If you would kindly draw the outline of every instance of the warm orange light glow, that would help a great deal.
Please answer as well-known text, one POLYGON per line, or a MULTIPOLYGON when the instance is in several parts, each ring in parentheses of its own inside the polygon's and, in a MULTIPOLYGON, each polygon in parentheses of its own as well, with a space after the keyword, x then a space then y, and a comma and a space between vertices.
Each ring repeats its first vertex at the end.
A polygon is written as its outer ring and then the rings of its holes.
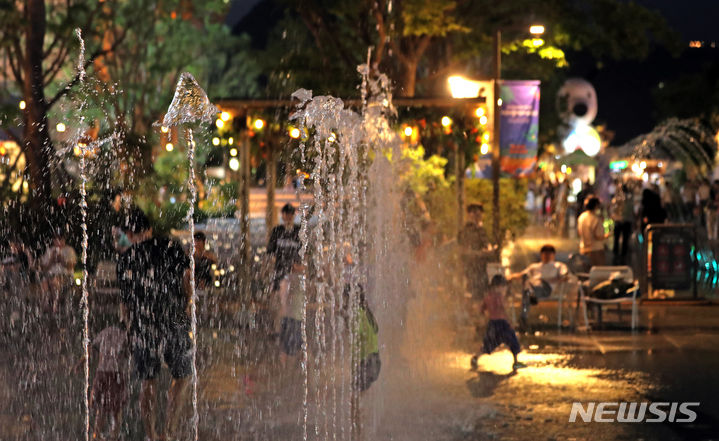
POLYGON ((545 31, 545 27, 542 25, 533 25, 529 27, 529 32, 534 35, 540 35, 544 33, 545 31))

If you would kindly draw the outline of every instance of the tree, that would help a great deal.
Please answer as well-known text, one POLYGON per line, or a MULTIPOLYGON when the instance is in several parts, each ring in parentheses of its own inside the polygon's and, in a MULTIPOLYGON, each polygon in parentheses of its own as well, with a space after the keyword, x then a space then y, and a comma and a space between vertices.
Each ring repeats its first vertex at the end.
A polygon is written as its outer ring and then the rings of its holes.
POLYGON ((123 134, 127 156, 142 156, 140 163, 146 171, 152 171, 150 153, 152 144, 159 136, 152 128, 169 104, 180 71, 189 70, 204 84, 211 80, 221 83, 225 90, 237 90, 239 94, 254 94, 255 64, 245 57, 247 38, 231 36, 222 21, 229 5, 222 0, 167 0, 160 2, 141 0, 110 2, 91 0, 26 0, 0 2, 0 54, 10 67, 1 85, 10 96, 19 94, 25 103, 17 118, 0 122, 11 136, 10 126, 19 122, 23 128, 22 138, 17 140, 25 154, 33 196, 40 204, 51 198, 54 150, 48 121, 49 116, 67 118, 78 113, 76 102, 88 101, 83 111, 99 122, 98 137, 109 131, 123 134), (78 89, 79 76, 76 67, 78 40, 74 35, 75 28, 81 28, 87 49, 84 66, 93 80, 84 90, 78 89), (72 102, 65 106, 60 105, 66 98, 72 102), (220 48, 214 53, 207 48, 220 48))
MULTIPOLYGON (((108 20, 102 2, 79 0, 63 2, 44 0, 26 0, 22 1, 7 1, 0 4, 0 53, 7 62, 10 71, 3 72, 3 87, 21 95, 24 105, 20 117, 23 128, 22 139, 18 139, 11 131, 5 131, 20 144, 25 157, 30 177, 29 182, 36 200, 44 202, 51 196, 51 158, 53 147, 48 125, 48 111, 78 80, 78 74, 67 76, 65 72, 71 51, 77 47, 77 41, 72 34, 75 28, 91 29, 93 23, 108 20), (47 10, 48 4, 53 9, 50 15, 47 10), (10 75, 13 81, 7 80, 10 75), (58 87, 57 83, 65 83, 58 87)), ((113 45, 90 52, 86 62, 86 67, 115 49, 113 45)), ((12 121, 2 121, 6 124, 12 121)))

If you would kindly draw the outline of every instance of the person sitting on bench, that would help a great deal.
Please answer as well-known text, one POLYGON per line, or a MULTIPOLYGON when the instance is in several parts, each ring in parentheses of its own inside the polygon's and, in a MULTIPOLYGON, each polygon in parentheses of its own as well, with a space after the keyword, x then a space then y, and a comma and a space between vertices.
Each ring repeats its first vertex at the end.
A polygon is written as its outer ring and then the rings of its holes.
POLYGON ((522 295, 522 307, 520 317, 519 328, 523 330, 527 330, 530 305, 537 303, 537 299, 546 298, 550 297, 553 292, 555 292, 560 282, 567 280, 568 274, 568 267, 563 263, 555 260, 556 254, 556 249, 551 244, 544 244, 540 250, 540 262, 530 264, 526 269, 521 272, 510 275, 507 280, 513 280, 522 279, 524 283, 522 295))

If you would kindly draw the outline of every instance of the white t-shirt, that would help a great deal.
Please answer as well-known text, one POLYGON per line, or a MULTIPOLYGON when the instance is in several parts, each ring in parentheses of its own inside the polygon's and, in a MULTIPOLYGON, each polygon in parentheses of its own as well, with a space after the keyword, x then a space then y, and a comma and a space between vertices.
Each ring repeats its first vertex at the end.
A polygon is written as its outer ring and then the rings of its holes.
POLYGON ((564 263, 556 261, 545 263, 540 262, 529 265, 522 273, 528 276, 529 280, 534 284, 539 284, 541 280, 546 281, 551 287, 553 292, 555 292, 560 277, 565 277, 568 273, 568 268, 564 263))
POLYGON ((592 251, 600 251, 604 249, 604 231, 602 219, 593 212, 589 211, 584 211, 579 217, 577 227, 580 240, 580 252, 584 253, 592 251))
POLYGON ((100 332, 93 341, 93 345, 99 348, 99 360, 97 370, 108 372, 122 372, 125 360, 126 362, 124 349, 127 339, 127 332, 115 326, 109 326, 100 332))

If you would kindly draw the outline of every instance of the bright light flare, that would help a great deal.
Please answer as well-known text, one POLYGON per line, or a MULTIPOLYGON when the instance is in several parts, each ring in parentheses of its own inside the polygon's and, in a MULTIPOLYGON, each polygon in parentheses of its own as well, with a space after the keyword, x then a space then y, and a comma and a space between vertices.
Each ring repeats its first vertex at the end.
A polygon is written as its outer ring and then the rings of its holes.
POLYGON ((230 169, 234 171, 238 171, 240 166, 239 160, 238 159, 233 157, 233 158, 230 159, 229 164, 230 169))
POLYGON ((220 119, 225 122, 229 121, 231 118, 232 117, 230 113, 225 111, 223 111, 220 116, 220 119))
POLYGON ((451 126, 452 122, 451 118, 447 116, 443 116, 441 119, 441 123, 443 127, 447 127, 451 126))
POLYGON ((476 111, 475 109, 475 114, 477 118, 480 118, 485 115, 485 109, 482 107, 477 107, 476 111))
POLYGON ((543 25, 531 25, 529 29, 530 34, 536 35, 540 35, 544 34, 545 30, 545 26, 543 25))
POLYGON ((56 127, 57 132, 65 132, 66 128, 65 124, 61 122, 57 124, 56 127))
POLYGON ((217 119, 215 124, 218 129, 222 129, 224 126, 224 121, 221 119, 217 119))
POLYGON ((451 94, 453 98, 475 98, 479 96, 481 86, 481 82, 470 80, 461 76, 455 76, 457 75, 448 77, 448 82, 451 94))
POLYGON ((488 119, 486 115, 484 115, 480 117, 479 121, 482 126, 486 125, 488 123, 488 119))
POLYGON ((220 144, 220 139, 217 137, 213 137, 212 140, 212 144, 215 146, 219 146, 220 144))
POLYGON ((256 118, 253 124, 253 125, 255 129, 260 130, 264 127, 265 123, 263 119, 258 118, 257 120, 256 118))
POLYGON ((171 152, 174 150, 174 145, 172 143, 168 142, 165 146, 166 151, 171 152))
POLYGON ((289 132, 289 136, 294 139, 298 139, 300 137, 301 133, 299 129, 297 128, 291 128, 289 132))
POLYGON ((408 126, 404 128, 404 135, 407 137, 411 137, 413 133, 413 131, 412 127, 408 126))

